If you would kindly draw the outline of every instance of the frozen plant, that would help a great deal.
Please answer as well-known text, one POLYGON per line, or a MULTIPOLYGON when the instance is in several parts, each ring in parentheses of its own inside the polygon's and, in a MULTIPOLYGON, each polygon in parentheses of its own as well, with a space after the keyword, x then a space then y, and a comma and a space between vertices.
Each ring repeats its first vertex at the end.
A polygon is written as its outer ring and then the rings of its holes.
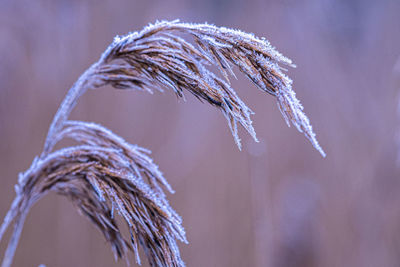
POLYGON ((242 101, 230 85, 229 75, 235 76, 232 67, 236 66, 260 89, 276 97, 278 105, 288 125, 292 124, 309 139, 313 146, 324 156, 326 156, 316 139, 308 119, 292 88, 292 81, 283 72, 284 68, 279 65, 294 66, 290 60, 279 53, 266 40, 244 32, 205 24, 189 24, 176 21, 162 21, 146 27, 142 31, 116 37, 97 62, 84 72, 68 92, 55 116, 48 132, 43 151, 33 162, 28 170, 20 174, 16 189, 16 197, 9 210, 0 229, 0 240, 9 225, 14 222, 14 229, 1 266, 7 267, 11 264, 25 218, 31 206, 48 192, 53 191, 70 199, 81 213, 89 218, 102 233, 113 249, 115 257, 127 259, 127 250, 133 250, 139 265, 138 244, 143 249, 151 266, 183 266, 176 240, 187 242, 181 219, 168 203, 162 188, 173 191, 150 157, 148 150, 131 144, 102 126, 94 123, 68 120, 69 115, 81 95, 87 90, 110 84, 113 88, 146 90, 150 92, 154 89, 171 88, 178 97, 184 97, 184 90, 188 91, 198 98, 220 109, 227 120, 237 146, 241 148, 237 127, 239 122, 257 142, 256 135, 250 117, 253 113, 242 101), (122 236, 113 213, 118 213, 127 223, 130 233, 128 238, 122 236), (53 151, 54 145, 63 138, 70 138, 76 141, 77 145, 53 151), (216 65, 225 79, 220 78, 208 69, 208 65, 216 65), (192 37, 192 43, 182 39, 181 34, 192 37))

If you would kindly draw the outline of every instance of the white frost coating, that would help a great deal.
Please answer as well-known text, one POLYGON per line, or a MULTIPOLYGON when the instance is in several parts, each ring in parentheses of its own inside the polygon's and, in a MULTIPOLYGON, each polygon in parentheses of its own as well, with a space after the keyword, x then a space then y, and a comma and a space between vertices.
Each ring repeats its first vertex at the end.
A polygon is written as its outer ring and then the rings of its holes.
POLYGON ((322 148, 317 141, 316 136, 312 129, 312 127, 307 116, 303 112, 303 107, 300 103, 295 96, 295 92, 291 90, 292 91, 282 93, 277 97, 282 99, 281 103, 286 103, 291 109, 287 109, 285 105, 278 104, 279 108, 287 123, 290 127, 289 120, 296 127, 299 132, 304 132, 305 135, 310 141, 316 150, 320 152, 323 157, 326 157, 326 154, 322 148), (290 113, 293 117, 291 120, 289 115, 290 113))
MULTIPOLYGON (((34 159, 30 168, 19 176, 15 190, 17 195, 0 229, 0 241, 9 224, 15 219, 15 228, 3 261, 3 267, 10 266, 26 214, 31 206, 46 193, 35 186, 44 178, 39 175, 49 164, 63 160, 81 163, 83 172, 75 178, 85 179, 92 197, 98 207, 106 208, 106 212, 100 215, 101 220, 97 221, 98 225, 108 225, 110 229, 118 230, 112 221, 114 209, 124 218, 130 227, 134 252, 138 263, 140 263, 137 247, 138 241, 145 242, 142 236, 138 236, 136 225, 157 240, 158 225, 144 221, 153 212, 144 205, 154 205, 156 210, 163 214, 161 218, 164 244, 172 252, 173 262, 180 266, 184 266, 175 240, 187 242, 181 219, 169 204, 163 191, 162 186, 173 192, 172 188, 149 156, 150 151, 128 143, 120 137, 98 124, 67 120, 79 97, 89 89, 93 89, 109 84, 115 88, 147 90, 150 94, 154 88, 162 90, 159 85, 169 87, 180 97, 184 97, 183 90, 188 90, 201 100, 205 100, 221 110, 227 121, 237 146, 241 150, 241 144, 238 132, 238 123, 242 125, 257 142, 256 134, 250 117, 253 113, 230 86, 228 72, 236 78, 231 66, 236 66, 260 89, 276 97, 281 112, 288 125, 292 124, 309 139, 313 146, 325 157, 325 153, 318 143, 307 116, 303 113, 303 108, 292 89, 292 80, 282 72, 286 70, 280 64, 296 67, 291 60, 283 56, 265 38, 258 38, 253 34, 207 24, 196 24, 182 23, 176 20, 171 22, 163 21, 148 25, 141 31, 115 37, 112 43, 104 52, 98 61, 85 71, 69 91, 60 106, 50 126, 41 156, 34 159), (131 196, 129 200, 120 197, 117 191, 109 184, 114 178, 124 182, 122 187, 138 194, 145 199, 145 203, 131 196), (54 145, 65 137, 71 138, 82 144, 52 152, 54 145), (204 66, 212 64, 218 67, 224 78, 220 78, 204 66), (191 44, 175 34, 184 33, 191 35, 196 45, 191 44), (90 168, 106 171, 99 176, 91 175, 90 168), (138 210, 133 211, 132 205, 137 205, 138 210), (101 162, 110 164, 105 167, 101 162), (107 176, 111 181, 106 182, 107 176)), ((112 247, 116 256, 126 249, 126 244, 113 243, 112 247)), ((61 190, 68 182, 63 181, 49 190, 61 190)), ((74 169, 68 169, 67 179, 76 174, 74 169)), ((156 255, 153 264, 162 265, 161 259, 156 255)), ((145 252, 151 254, 155 251, 144 246, 145 252)), ((91 212, 84 206, 80 206, 81 212, 91 212)), ((78 195, 77 189, 73 188, 71 192, 78 195)))
MULTIPOLYGON (((151 66, 160 68, 167 72, 174 72, 179 75, 190 84, 198 84, 200 92, 191 92, 209 101, 215 101, 206 98, 203 93, 211 88, 221 95, 226 94, 220 89, 222 88, 238 102, 238 108, 241 112, 230 110, 231 104, 225 103, 220 104, 236 143, 241 149, 240 139, 236 128, 238 121, 256 141, 255 132, 251 124, 249 108, 238 98, 233 89, 229 87, 228 72, 234 76, 231 64, 238 66, 253 83, 262 90, 275 96, 285 103, 278 103, 286 120, 292 122, 298 130, 304 133, 323 156, 324 152, 315 143, 315 135, 308 126, 308 122, 291 87, 292 82, 289 77, 281 71, 285 70, 279 64, 295 67, 291 60, 280 53, 264 38, 258 38, 254 34, 207 24, 200 24, 182 23, 178 20, 174 21, 160 21, 145 27, 142 31, 130 33, 125 36, 115 38, 112 50, 143 55, 151 70, 155 70, 151 66), (204 60, 217 66, 228 84, 226 84, 210 71, 204 68, 204 60), (194 46, 175 34, 177 32, 186 32, 193 36, 197 46, 194 46), (200 72, 195 74, 185 66, 187 58, 191 58, 193 63, 200 72), (191 53, 181 53, 185 46, 191 53), (151 47, 152 43, 161 43, 161 46, 151 47), (244 48, 242 43, 255 49, 244 48), (158 56, 153 56, 149 54, 157 52, 158 56), (198 54, 198 59, 192 56, 198 54), (173 62, 173 68, 169 68, 173 62)), ((178 96, 183 97, 182 87, 176 85, 176 81, 162 73, 158 73, 156 77, 145 70, 139 72, 146 75, 147 84, 157 82, 174 90, 178 96)))
MULTIPOLYGON (((155 184, 157 182, 163 185, 169 192, 173 193, 174 191, 159 170, 157 165, 153 163, 152 159, 145 154, 151 154, 150 150, 134 145, 129 144, 125 140, 106 128, 98 124, 89 122, 77 121, 67 121, 65 126, 68 126, 59 133, 62 138, 68 137, 72 138, 79 142, 84 143, 88 145, 105 147, 117 149, 122 149, 125 151, 127 158, 120 161, 125 161, 127 166, 134 169, 139 179, 142 180, 142 176, 138 170, 138 165, 145 166, 151 171, 150 179, 154 180, 155 184), (93 135, 97 132, 97 136, 93 135), (118 143, 118 146, 114 145, 118 143)), ((161 189, 159 192, 162 193, 161 189)))

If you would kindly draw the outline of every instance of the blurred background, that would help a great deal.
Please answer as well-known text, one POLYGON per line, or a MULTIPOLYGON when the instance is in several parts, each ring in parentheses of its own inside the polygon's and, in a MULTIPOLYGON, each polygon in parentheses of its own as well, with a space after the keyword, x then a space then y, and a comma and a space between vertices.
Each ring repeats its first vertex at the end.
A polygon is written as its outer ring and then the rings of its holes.
MULTIPOLYGON (((241 153, 236 147, 224 117, 218 110, 200 102, 187 93, 187 102, 179 100, 169 91, 152 95, 143 92, 114 90, 108 87, 88 92, 80 100, 70 118, 101 123, 130 142, 151 149, 152 156, 177 193, 168 195, 171 205, 182 215, 190 244, 179 244, 184 261, 191 266, 400 266, 400 174, 397 162, 399 147, 397 142, 400 122, 397 112, 400 84, 400 1, 332 0, 208 0, 88 1, 0 0, 0 218, 4 217, 15 195, 14 188, 19 172, 26 170, 35 156, 40 153, 51 120, 68 89, 85 69, 98 59, 115 35, 140 30, 149 23, 164 19, 171 20, 178 18, 188 22, 206 22, 242 30, 266 37, 281 52, 293 60, 298 67, 287 72, 294 81, 294 88, 310 119, 321 145, 327 153, 325 160, 316 152, 306 138, 293 127, 287 128, 273 97, 260 91, 240 74, 233 86, 244 101, 257 113, 252 117, 260 143, 254 143, 244 130, 239 131, 244 145, 241 153)), ((111 250, 102 235, 62 197, 50 194, 35 205, 28 216, 15 257, 14 266, 126 266, 123 261, 115 262, 111 250)), ((10 234, 9 230, 0 245, 1 258, 10 234)))

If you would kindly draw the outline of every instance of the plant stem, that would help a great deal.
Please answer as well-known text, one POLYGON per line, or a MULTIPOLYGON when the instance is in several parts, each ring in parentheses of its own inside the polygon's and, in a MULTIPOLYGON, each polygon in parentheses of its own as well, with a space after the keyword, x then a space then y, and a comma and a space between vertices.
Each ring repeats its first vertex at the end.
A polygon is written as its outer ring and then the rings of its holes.
POLYGON ((83 73, 70 89, 66 95, 57 112, 54 117, 49 129, 46 139, 41 157, 42 158, 48 154, 52 149, 56 141, 55 137, 62 127, 76 104, 79 97, 84 94, 87 90, 94 87, 94 83, 90 79, 94 73, 100 63, 100 61, 94 64, 83 73))
POLYGON ((20 235, 22 231, 23 226, 28 210, 24 210, 16 220, 15 224, 14 225, 14 230, 9 242, 1 267, 10 267, 17 247, 20 235))

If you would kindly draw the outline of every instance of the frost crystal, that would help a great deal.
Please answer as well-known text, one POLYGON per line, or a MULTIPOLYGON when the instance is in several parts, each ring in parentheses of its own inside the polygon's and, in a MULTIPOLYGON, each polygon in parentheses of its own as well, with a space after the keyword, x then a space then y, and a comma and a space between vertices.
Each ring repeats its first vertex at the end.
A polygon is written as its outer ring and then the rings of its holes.
POLYGON ((237 146, 242 148, 238 132, 238 124, 242 125, 257 142, 256 134, 249 115, 254 114, 238 96, 230 84, 229 75, 235 76, 231 67, 235 66, 261 90, 275 97, 279 108, 288 125, 292 124, 309 139, 315 148, 325 157, 324 152, 318 143, 309 121, 294 93, 291 79, 284 74, 282 65, 295 67, 291 61, 275 50, 267 40, 241 31, 204 24, 194 24, 182 23, 176 20, 171 22, 163 21, 148 25, 141 31, 115 37, 111 45, 104 51, 99 60, 86 71, 72 87, 61 104, 50 126, 42 154, 33 161, 29 169, 20 175, 15 190, 17 195, 0 228, 0 241, 8 226, 14 221, 14 231, 2 263, 2 267, 10 267, 25 218, 31 206, 48 192, 53 191, 70 199, 81 213, 89 218, 110 244, 116 258, 127 258, 127 250, 133 250, 138 264, 140 264, 138 248, 139 243, 152 266, 183 266, 176 240, 187 242, 181 218, 168 203, 163 188, 172 193, 171 187, 148 155, 150 151, 127 142, 99 124, 77 121, 68 121, 68 117, 80 96, 87 90, 107 85, 122 89, 140 89, 152 93, 154 89, 171 88, 177 96, 183 98, 185 90, 204 101, 221 110, 227 121, 237 146), (121 233, 114 217, 114 209, 128 224, 130 243, 121 233), (63 138, 71 138, 80 144, 54 151, 54 145, 63 138), (219 77, 208 69, 207 65, 215 65, 225 79, 219 77), (192 44, 178 35, 183 34, 192 36, 192 44))

